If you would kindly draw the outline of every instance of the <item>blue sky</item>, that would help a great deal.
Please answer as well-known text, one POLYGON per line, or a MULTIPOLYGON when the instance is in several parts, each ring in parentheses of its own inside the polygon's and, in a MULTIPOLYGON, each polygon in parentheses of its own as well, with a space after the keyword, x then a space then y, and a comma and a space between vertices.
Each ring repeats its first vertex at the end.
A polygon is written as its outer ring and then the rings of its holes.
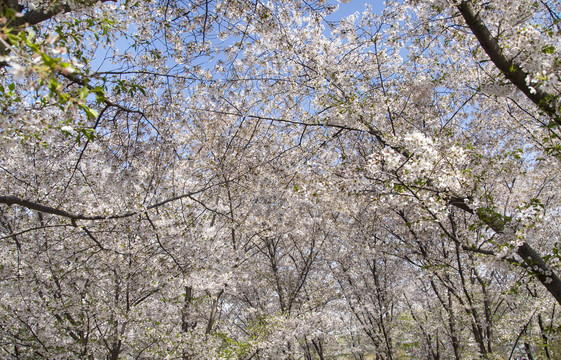
MULTIPOLYGON (((366 4, 370 5, 375 13, 380 13, 383 9, 385 5, 383 0, 353 0, 342 4, 339 0, 327 0, 330 2, 339 5, 339 10, 327 18, 332 21, 336 21, 351 15, 357 12, 361 14, 364 10, 366 4)), ((105 70, 115 69, 115 65, 108 65, 103 62, 104 49, 99 49, 101 50, 93 61, 94 69, 105 70)), ((133 51, 130 47, 130 40, 120 39, 117 42, 117 47, 123 52, 128 52, 133 51)), ((173 61, 169 66, 174 66, 173 61)))
POLYGON ((380 13, 385 6, 383 0, 372 0, 368 1, 362 0, 354 0, 347 3, 339 3, 339 11, 335 14, 337 18, 342 18, 351 15, 356 12, 363 12, 365 4, 369 4, 372 6, 374 13, 380 13))

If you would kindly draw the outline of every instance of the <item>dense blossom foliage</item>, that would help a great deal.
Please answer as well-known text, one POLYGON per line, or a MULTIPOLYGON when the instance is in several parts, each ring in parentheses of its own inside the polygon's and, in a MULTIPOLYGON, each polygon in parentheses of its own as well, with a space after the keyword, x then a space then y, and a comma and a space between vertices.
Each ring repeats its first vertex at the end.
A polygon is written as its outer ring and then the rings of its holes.
POLYGON ((2 0, 0 8, 0 357, 18 359, 503 359, 521 357, 551 359, 561 356, 559 309, 561 302, 560 206, 561 114, 561 2, 540 0, 391 0, 379 11, 369 7, 341 20, 334 2, 220 0, 54 1, 2 0))

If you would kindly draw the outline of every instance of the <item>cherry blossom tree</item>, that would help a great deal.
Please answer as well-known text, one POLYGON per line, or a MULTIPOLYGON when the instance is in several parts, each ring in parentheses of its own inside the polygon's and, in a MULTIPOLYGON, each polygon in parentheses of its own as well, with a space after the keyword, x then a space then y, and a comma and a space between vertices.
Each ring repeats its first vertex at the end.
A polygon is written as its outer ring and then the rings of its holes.
POLYGON ((10 358, 348 359, 455 358, 512 358, 516 356, 555 359, 560 350, 557 313, 561 300, 559 272, 559 66, 560 4, 554 1, 390 0, 379 14, 371 9, 334 21, 335 3, 287 1, 265 3, 244 1, 32 2, 4 1, 0 8, 0 107, 0 252, 0 352, 10 358))

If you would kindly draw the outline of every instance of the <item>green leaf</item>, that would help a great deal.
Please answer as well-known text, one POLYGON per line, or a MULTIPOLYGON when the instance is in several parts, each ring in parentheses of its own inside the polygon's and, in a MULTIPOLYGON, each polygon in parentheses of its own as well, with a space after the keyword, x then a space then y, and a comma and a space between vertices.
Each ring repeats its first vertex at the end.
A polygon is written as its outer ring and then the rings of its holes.
POLYGON ((89 93, 89 91, 88 87, 84 86, 79 92, 79 97, 81 100, 85 100, 87 97, 89 93))
POLYGON ((541 50, 543 54, 554 54, 555 52, 555 47, 553 45, 549 44, 544 46, 543 46, 541 50))
POLYGON ((80 130, 80 133, 86 137, 89 141, 91 141, 95 139, 95 130, 92 128, 84 128, 80 130))
POLYGON ((96 119, 98 116, 99 115, 97 111, 86 106, 83 108, 85 112, 88 117, 88 118, 92 119, 96 119))

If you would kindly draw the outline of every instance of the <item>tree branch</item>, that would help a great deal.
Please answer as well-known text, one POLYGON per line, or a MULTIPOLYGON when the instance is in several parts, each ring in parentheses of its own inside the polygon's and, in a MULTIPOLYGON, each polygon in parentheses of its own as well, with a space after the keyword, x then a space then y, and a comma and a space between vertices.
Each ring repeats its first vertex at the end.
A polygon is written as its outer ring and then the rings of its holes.
MULTIPOLYGON (((77 10, 76 8, 72 8, 69 4, 61 4, 45 9, 35 9, 31 10, 26 8, 19 4, 15 4, 16 6, 11 8, 17 12, 23 12, 23 16, 14 18, 8 22, 8 26, 15 28, 35 25, 52 18, 57 15, 71 12, 77 10)), ((92 6, 98 2, 116 2, 116 0, 92 0, 88 1, 84 1, 77 4, 84 6, 92 6)))
MULTIPOLYGON (((77 220, 84 220, 91 221, 100 220, 121 219, 130 217, 142 213, 142 211, 134 211, 113 215, 93 215, 75 214, 67 211, 20 198, 16 196, 9 196, 0 196, 0 204, 5 204, 9 206, 14 205, 18 205, 28 209, 38 211, 38 212, 56 215, 70 219, 74 222, 77 220)), ((187 193, 166 199, 146 207, 146 210, 157 208, 168 203, 192 196, 207 190, 215 185, 209 185, 197 191, 187 193)))
POLYGON ((561 305, 561 279, 547 265, 540 255, 528 244, 524 241, 518 248, 516 252, 525 262, 529 266, 529 270, 555 298, 561 305))
MULTIPOLYGON (((526 270, 537 278, 547 290, 556 300, 561 305, 561 280, 558 276, 546 263, 536 250, 531 247, 527 242, 523 242, 516 249, 516 254, 520 256, 524 262, 522 265, 526 270)), ((470 208, 462 198, 454 197, 449 200, 449 204, 477 216, 480 220, 488 226, 498 234, 505 234, 504 230, 506 221, 500 214, 493 215, 494 211, 486 208, 480 208, 475 211, 470 208)), ((488 255, 495 255, 494 252, 472 248, 468 246, 461 246, 464 250, 476 252, 488 255)), ((510 263, 514 262, 507 259, 510 263)))
POLYGON ((558 98, 537 88, 531 88, 527 83, 528 73, 523 70, 517 63, 505 56, 497 40, 492 34, 474 8, 471 0, 462 1, 457 7, 466 23, 469 27, 490 59, 509 81, 525 94, 527 98, 536 104, 540 110, 552 118, 555 123, 561 126, 561 117, 558 115, 555 102, 558 98))

